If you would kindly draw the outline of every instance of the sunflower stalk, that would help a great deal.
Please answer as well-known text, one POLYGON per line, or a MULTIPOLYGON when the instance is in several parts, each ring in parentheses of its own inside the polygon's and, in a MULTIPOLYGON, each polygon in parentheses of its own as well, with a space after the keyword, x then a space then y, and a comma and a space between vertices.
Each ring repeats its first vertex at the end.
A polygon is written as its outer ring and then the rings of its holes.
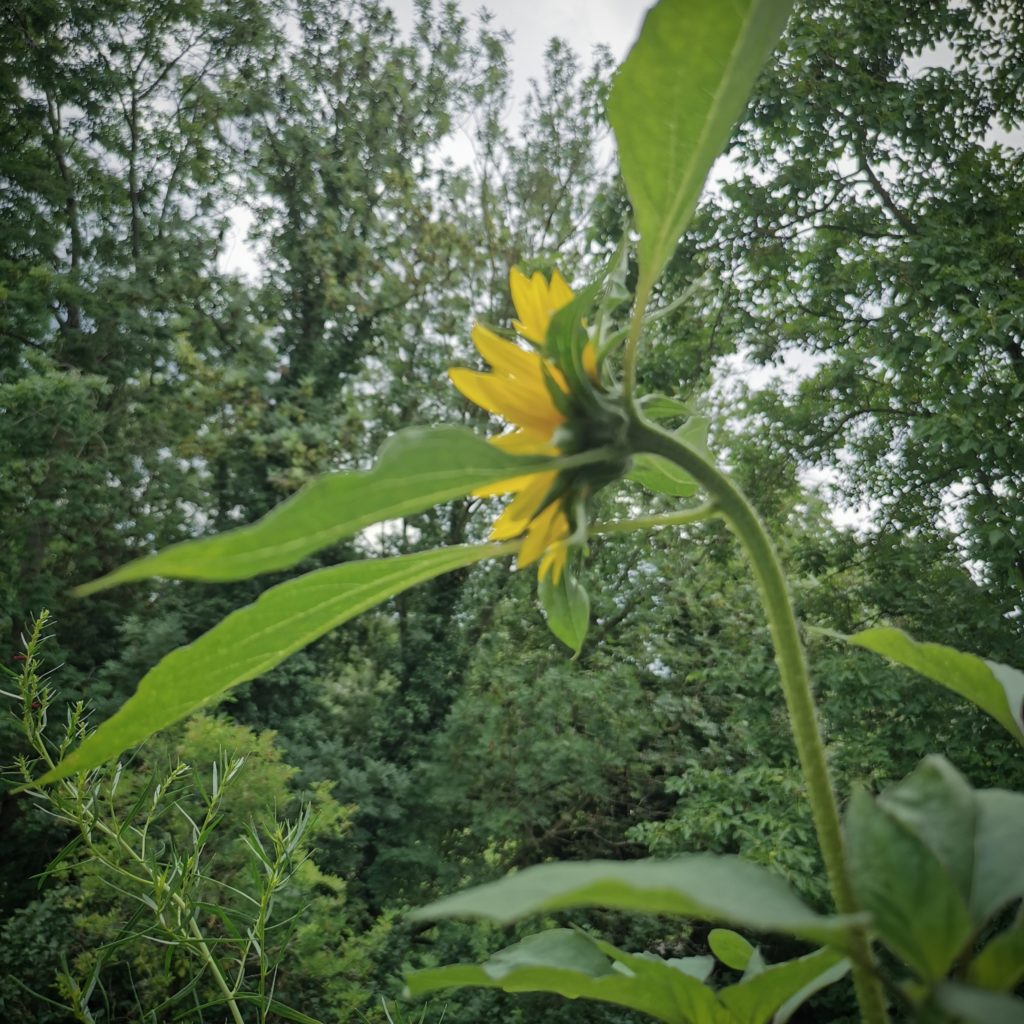
MULTIPOLYGON (((722 516, 740 541, 751 564, 768 621, 791 727, 832 895, 839 913, 856 915, 861 909, 855 896, 847 864, 836 796, 830 779, 804 651, 787 584, 778 555, 759 516, 735 483, 700 453, 634 412, 629 429, 630 446, 634 454, 653 454, 669 460, 692 476, 708 492, 715 511, 722 516)), ((872 968, 873 957, 865 930, 855 931, 850 951, 856 995, 864 1024, 883 1024, 887 1019, 884 995, 879 981, 872 968)))

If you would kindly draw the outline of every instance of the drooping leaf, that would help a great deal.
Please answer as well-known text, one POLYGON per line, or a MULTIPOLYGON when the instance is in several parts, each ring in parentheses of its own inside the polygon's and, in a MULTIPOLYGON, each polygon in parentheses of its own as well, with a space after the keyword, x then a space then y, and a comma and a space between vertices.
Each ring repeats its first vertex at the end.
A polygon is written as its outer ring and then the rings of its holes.
POLYGON ((548 625, 554 635, 579 655, 589 627, 590 603, 586 590, 567 565, 558 582, 553 582, 550 573, 538 583, 538 593, 548 625))
POLYGON ((333 628, 402 591, 434 577, 484 559, 509 553, 517 548, 516 543, 453 547, 391 558, 355 561, 314 571, 266 590, 254 603, 237 610, 192 643, 172 651, 142 678, 135 694, 128 701, 39 782, 48 783, 80 770, 95 767, 127 750, 160 729, 217 700, 229 689, 264 673, 333 628))
POLYGON ((851 877, 861 906, 871 913, 874 927, 882 941, 924 980, 932 983, 944 977, 973 932, 968 905, 945 867, 926 845, 865 792, 854 793, 845 815, 851 877))
POLYGON ((328 474, 315 480, 253 524, 210 537, 178 544, 133 562, 77 589, 83 596, 121 583, 156 576, 213 581, 235 580, 288 568, 307 556, 377 522, 419 512, 439 502, 466 495, 478 487, 523 473, 524 467, 551 465, 549 460, 509 455, 463 427, 443 426, 431 428, 410 428, 395 435, 382 446, 376 463, 371 470, 328 474))
POLYGON ((1024 674, 1016 669, 938 644, 918 642, 901 630, 889 627, 875 627, 845 638, 848 642, 875 652, 914 670, 971 701, 998 721, 1018 740, 1024 744, 1024 674))
POLYGON ((698 979, 656 957, 627 954, 579 932, 566 929, 553 929, 530 937, 498 953, 481 965, 462 964, 414 972, 406 977, 408 994, 416 996, 447 988, 469 986, 496 988, 511 992, 552 992, 571 999, 588 998, 634 1009, 669 1024, 731 1024, 711 989, 698 979))
POLYGON ((824 948, 802 957, 782 963, 769 966, 755 975, 719 991, 719 999, 733 1014, 738 1024, 765 1024, 789 1001, 799 994, 806 993, 805 999, 829 982, 822 979, 838 980, 849 968, 849 962, 837 950, 824 948))
MULTIPOLYGON (((654 492, 679 497, 690 497, 699 490, 699 485, 688 473, 667 459, 656 455, 642 454, 634 457, 633 464, 626 477, 654 492)), ((675 436, 705 456, 709 456, 707 437, 710 421, 704 416, 693 416, 675 432, 675 436)))
POLYGON ((667 860, 593 861, 538 865, 510 875, 501 880, 446 897, 412 913, 417 920, 456 917, 483 918, 506 924, 534 913, 585 906, 690 917, 768 931, 774 931, 840 945, 851 928, 862 923, 858 917, 824 917, 804 905, 783 880, 759 866, 732 856, 693 854, 667 860))
POLYGON ((706 177, 726 143, 733 126, 743 112, 757 76, 784 28, 792 5, 791 0, 736 0, 728 4, 698 4, 682 0, 662 0, 647 13, 639 38, 614 79, 606 110, 616 136, 620 163, 639 232, 640 294, 649 289, 670 257, 695 208, 706 177))

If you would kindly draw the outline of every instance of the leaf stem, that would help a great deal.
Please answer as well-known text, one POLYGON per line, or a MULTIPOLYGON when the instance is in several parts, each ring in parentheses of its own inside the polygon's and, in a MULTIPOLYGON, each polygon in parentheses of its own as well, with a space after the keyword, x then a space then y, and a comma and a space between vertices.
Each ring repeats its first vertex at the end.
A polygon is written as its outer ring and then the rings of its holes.
POLYGON ((651 284, 641 282, 637 291, 634 310, 623 358, 623 390, 628 402, 632 405, 636 384, 636 374, 638 347, 643 324, 644 314, 650 299, 652 288, 651 284))
POLYGON ((638 517, 628 520, 622 520, 592 523, 586 532, 591 535, 601 535, 622 534, 666 526, 681 526, 708 520, 720 514, 716 502, 710 501, 697 506, 680 510, 676 512, 638 517))
MULTIPOLYGON (((634 452, 660 455, 678 465, 700 483, 745 549, 757 582, 771 633, 790 722, 832 895, 839 913, 850 914, 860 911, 848 872, 836 797, 831 782, 816 714, 805 656, 783 570, 770 538, 753 507, 737 486, 705 457, 662 429, 635 415, 630 427, 630 441, 634 452)), ((883 990, 872 969, 872 957, 866 933, 857 929, 852 940, 853 979, 864 1024, 883 1024, 887 1019, 883 990)))

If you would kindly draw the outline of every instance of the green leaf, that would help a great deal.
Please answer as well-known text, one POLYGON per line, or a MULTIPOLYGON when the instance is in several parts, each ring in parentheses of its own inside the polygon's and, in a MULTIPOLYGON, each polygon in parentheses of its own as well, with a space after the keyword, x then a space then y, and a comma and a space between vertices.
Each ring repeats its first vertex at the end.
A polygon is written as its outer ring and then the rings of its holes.
POLYGON ((446 426, 431 428, 412 428, 394 435, 382 447, 374 468, 326 475, 315 480, 253 524, 200 540, 179 543, 155 554, 134 561, 76 590, 80 596, 130 581, 156 576, 213 581, 237 580, 290 567, 311 554, 379 521, 413 514, 536 466, 551 467, 551 460, 511 456, 462 427, 446 426))
POLYGON ((112 759, 160 729, 217 700, 231 688, 264 673, 333 628, 402 591, 431 578, 484 559, 510 553, 517 548, 516 543, 453 547, 391 558, 355 561, 314 571, 266 590, 254 603, 237 610, 192 643, 170 653, 142 678, 135 694, 76 749, 38 781, 48 783, 112 759))
POLYGON ((975 855, 970 907, 976 924, 980 926, 1010 902, 1024 896, 1024 794, 997 789, 976 791, 977 820, 974 838, 975 855))
POLYGON ((753 945, 739 933, 728 929, 717 928, 710 931, 708 937, 708 943, 716 958, 730 968, 740 971, 745 971, 752 955, 755 951, 753 945))
POLYGON ((417 920, 456 917, 484 918, 505 924, 535 913, 578 907, 597 906, 611 909, 684 916, 748 927, 761 931, 774 931, 840 945, 851 928, 863 922, 857 917, 822 917, 805 906, 782 879, 759 866, 731 856, 692 854, 668 860, 596 861, 545 864, 529 868, 499 880, 442 899, 412 913, 417 920))
POLYGON ((844 638, 850 643, 875 652, 914 670, 971 701, 994 718, 1019 741, 1024 743, 1024 674, 1013 668, 938 644, 917 642, 902 630, 889 627, 875 627, 844 638))
POLYGON ((969 965, 966 974, 967 981, 978 987, 998 991, 1013 991, 1024 979, 1024 918, 1018 918, 1014 925, 993 937, 969 965))
POLYGON ((720 991, 719 998, 732 1012, 739 1024, 766 1024, 780 1008, 800 994, 805 999, 825 985, 843 976, 849 968, 849 962, 837 950, 826 948, 799 958, 767 967, 755 975, 720 991))
POLYGON ((851 966, 850 961, 844 958, 826 969, 810 981, 782 1004, 772 1018, 772 1024, 786 1024, 799 1007, 818 992, 842 979, 849 971, 851 966))
POLYGON ((616 135, 620 164, 639 232, 640 295, 648 291, 672 253, 695 208, 706 177, 742 113, 760 69, 778 41, 792 6, 791 0, 735 0, 727 4, 700 4, 684 0, 662 0, 647 13, 639 38, 614 79, 607 106, 608 117, 616 135))
POLYGON ((935 991, 935 1003, 944 1011, 963 1024, 1024 1024, 1024 1001, 1007 994, 988 991, 953 982, 944 982, 935 991))
POLYGON ((975 793, 965 778, 944 758, 938 755, 929 755, 904 779, 881 794, 877 799, 878 805, 910 832, 930 850, 945 870, 965 903, 970 899, 974 875, 976 810, 975 793))
POLYGON ((588 998, 627 1007, 672 1024, 732 1024, 710 989, 695 977, 655 957, 627 954, 572 929, 555 929, 532 936, 500 952, 482 965, 463 964, 414 972, 406 977, 407 990, 412 997, 447 988, 466 986, 496 988, 511 992, 552 992, 571 999, 588 998))
MULTIPOLYGON (((690 497, 699 490, 699 485, 690 475, 669 460, 657 455, 642 454, 635 456, 627 478, 642 485, 653 492, 680 497, 690 497)), ((696 451, 708 456, 707 437, 710 421, 704 416, 693 416, 673 434, 696 451)))
POLYGON ((969 909, 949 873, 928 846, 864 792, 858 790, 849 802, 846 819, 850 872, 861 906, 872 914, 874 926, 883 942, 925 981, 936 981, 946 974, 973 931, 969 909))
POLYGON ((590 611, 589 595, 567 565, 558 582, 553 584, 550 573, 538 583, 538 593, 548 625, 554 635, 574 651, 576 655, 580 653, 589 627, 590 611))

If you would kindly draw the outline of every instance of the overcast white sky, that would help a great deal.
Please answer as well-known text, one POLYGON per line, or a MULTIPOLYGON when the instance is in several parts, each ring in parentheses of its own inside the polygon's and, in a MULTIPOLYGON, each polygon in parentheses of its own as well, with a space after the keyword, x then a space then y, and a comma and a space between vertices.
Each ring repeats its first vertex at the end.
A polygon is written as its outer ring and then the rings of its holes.
MULTIPOLYGON (((652 4, 641 0, 493 0, 487 3, 461 0, 459 7, 469 16, 485 8, 495 16, 495 25, 513 33, 512 69, 521 88, 530 78, 542 75, 544 50, 550 38, 556 35, 565 39, 578 52, 587 57, 594 44, 605 43, 620 62, 637 35, 644 15, 652 4)), ((405 31, 412 26, 414 6, 412 0, 388 0, 405 31)))

